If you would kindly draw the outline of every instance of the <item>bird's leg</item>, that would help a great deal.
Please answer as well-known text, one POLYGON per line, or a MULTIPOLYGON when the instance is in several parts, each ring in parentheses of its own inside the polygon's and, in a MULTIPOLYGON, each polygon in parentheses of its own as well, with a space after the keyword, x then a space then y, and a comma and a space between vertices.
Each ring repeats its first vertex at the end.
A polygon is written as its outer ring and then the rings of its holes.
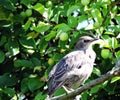
POLYGON ((74 91, 74 89, 70 88, 67 87, 63 85, 62 87, 67 93, 71 93, 70 92, 74 91))
MULTIPOLYGON (((63 85, 62 87, 67 93, 68 94, 73 91, 75 90, 71 88, 69 88, 63 85)), ((82 95, 77 95, 74 99, 72 98, 69 100, 80 100, 81 96, 82 95)))

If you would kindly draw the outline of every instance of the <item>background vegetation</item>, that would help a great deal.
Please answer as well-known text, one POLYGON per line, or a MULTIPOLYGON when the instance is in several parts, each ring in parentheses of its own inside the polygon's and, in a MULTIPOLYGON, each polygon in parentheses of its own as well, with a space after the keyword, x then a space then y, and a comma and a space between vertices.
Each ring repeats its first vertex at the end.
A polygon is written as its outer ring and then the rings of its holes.
MULTIPOLYGON (((32 100, 44 100, 47 94, 43 94, 44 86, 46 86, 46 82, 47 76, 50 70, 62 57, 73 49, 75 44, 79 37, 86 34, 89 35, 99 36, 103 38, 106 42, 103 49, 100 49, 96 44, 94 48, 97 54, 96 65, 94 68, 92 76, 90 77, 88 81, 92 80, 96 78, 100 75, 105 73, 113 67, 116 61, 120 55, 120 42, 119 38, 120 26, 120 1, 118 0, 57 0, 49 0, 51 1, 45 0, 0 0, 0 100, 21 100, 25 99, 32 100)), ((111 80, 107 81, 102 84, 91 89, 87 91, 82 94, 82 100, 120 100, 120 77, 116 77, 111 80)), ((65 92, 60 88, 54 95, 59 95, 65 92)))

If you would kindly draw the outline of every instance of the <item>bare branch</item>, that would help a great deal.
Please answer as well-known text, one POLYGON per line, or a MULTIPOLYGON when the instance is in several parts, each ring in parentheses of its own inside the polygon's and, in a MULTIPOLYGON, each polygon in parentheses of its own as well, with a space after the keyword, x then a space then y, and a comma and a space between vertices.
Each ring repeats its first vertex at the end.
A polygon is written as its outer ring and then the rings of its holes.
POLYGON ((83 92, 87 90, 100 84, 116 76, 120 76, 120 58, 116 63, 116 64, 113 68, 113 69, 106 73, 107 74, 102 75, 98 78, 88 83, 87 83, 83 86, 82 86, 74 91, 68 94, 65 94, 51 98, 51 100, 68 100, 70 98, 76 97, 76 96, 81 94, 83 92))

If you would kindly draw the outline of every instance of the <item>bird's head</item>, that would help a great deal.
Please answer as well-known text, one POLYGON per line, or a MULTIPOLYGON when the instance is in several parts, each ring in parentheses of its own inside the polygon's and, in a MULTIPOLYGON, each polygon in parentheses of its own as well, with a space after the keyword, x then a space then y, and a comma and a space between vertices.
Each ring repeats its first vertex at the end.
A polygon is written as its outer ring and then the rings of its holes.
POLYGON ((96 44, 100 44, 104 41, 103 40, 95 38, 93 38, 89 36, 84 36, 80 37, 75 47, 75 49, 85 49, 92 48, 92 45, 96 44))

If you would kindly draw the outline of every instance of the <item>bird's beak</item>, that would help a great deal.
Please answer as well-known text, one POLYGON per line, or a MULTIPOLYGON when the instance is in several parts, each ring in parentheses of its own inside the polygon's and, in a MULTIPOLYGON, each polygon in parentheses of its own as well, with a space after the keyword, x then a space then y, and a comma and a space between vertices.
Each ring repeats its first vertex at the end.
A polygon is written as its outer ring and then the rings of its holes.
POLYGON ((94 39, 92 42, 92 44, 100 44, 100 47, 101 49, 104 45, 104 40, 95 38, 94 39))

